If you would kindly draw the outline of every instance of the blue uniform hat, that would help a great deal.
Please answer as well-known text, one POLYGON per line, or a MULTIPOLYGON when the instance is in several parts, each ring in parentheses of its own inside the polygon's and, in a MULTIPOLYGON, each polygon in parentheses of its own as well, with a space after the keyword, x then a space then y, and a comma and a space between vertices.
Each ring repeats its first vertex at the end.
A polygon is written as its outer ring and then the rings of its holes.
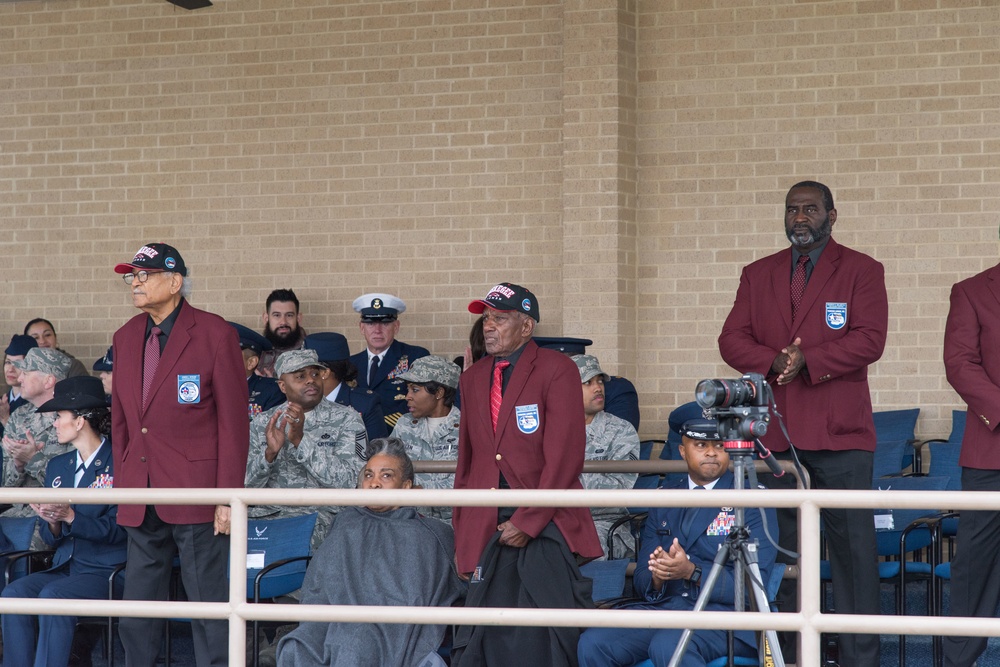
POLYGON ((691 401, 680 406, 671 412, 668 417, 668 423, 670 430, 679 435, 683 434, 683 427, 688 420, 703 419, 703 410, 697 402, 691 401))
POLYGON ((345 360, 351 357, 347 340, 345 336, 336 332, 317 332, 306 336, 304 342, 304 349, 315 350, 320 362, 327 363, 345 360))
POLYGON ((718 423, 713 419, 707 419, 699 418, 697 419, 691 419, 684 423, 681 430, 682 435, 695 440, 708 441, 717 441, 721 440, 718 431, 718 423))
POLYGON ((237 332, 239 339, 241 349, 250 349, 258 353, 271 350, 273 346, 264 336, 245 326, 234 322, 228 322, 237 332))
POLYGON ((38 346, 37 341, 30 335, 16 334, 12 337, 8 346, 5 350, 6 355, 21 356, 26 355, 29 350, 38 346))
POLYGON ((109 347, 107 350, 105 355, 94 362, 92 369, 99 372, 113 372, 113 347, 109 347))
POLYGON ((589 339, 576 338, 570 337, 546 337, 536 336, 532 339, 539 347, 558 351, 571 356, 586 354, 586 347, 592 345, 593 341, 589 339))

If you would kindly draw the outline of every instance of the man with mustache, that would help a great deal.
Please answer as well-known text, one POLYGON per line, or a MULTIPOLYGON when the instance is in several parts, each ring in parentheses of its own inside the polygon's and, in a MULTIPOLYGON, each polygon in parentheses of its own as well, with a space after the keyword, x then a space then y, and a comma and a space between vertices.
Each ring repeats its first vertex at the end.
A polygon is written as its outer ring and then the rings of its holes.
MULTIPOLYGON (((883 266, 871 257, 838 244, 830 235, 838 216, 829 187, 806 180, 793 186, 786 195, 784 211, 785 231, 793 247, 745 266, 733 307, 718 339, 723 360, 740 373, 760 373, 767 378, 799 458, 810 474, 814 489, 871 489, 875 437, 867 368, 881 357, 886 340, 888 308, 883 266)), ((839 613, 878 614, 880 607, 875 531, 872 510, 824 509, 822 513, 829 544, 835 609, 839 613)), ((875 667, 879 664, 879 638, 877 634, 840 635, 840 665, 875 667)), ((778 510, 782 547, 797 550, 797 526, 794 510, 778 510)), ((762 441, 778 458, 790 459, 789 442, 775 424, 762 441)), ((773 488, 795 486, 791 474, 777 479, 765 474, 760 480, 773 488)), ((794 605, 794 597, 787 601, 784 586, 778 602, 794 605)))
POLYGON ((262 350, 257 368, 255 372, 266 377, 275 377, 274 370, 275 361, 280 354, 286 351, 304 348, 305 331, 301 326, 300 302, 292 289, 275 289, 268 296, 262 319, 264 326, 263 336, 272 344, 272 350, 262 350))

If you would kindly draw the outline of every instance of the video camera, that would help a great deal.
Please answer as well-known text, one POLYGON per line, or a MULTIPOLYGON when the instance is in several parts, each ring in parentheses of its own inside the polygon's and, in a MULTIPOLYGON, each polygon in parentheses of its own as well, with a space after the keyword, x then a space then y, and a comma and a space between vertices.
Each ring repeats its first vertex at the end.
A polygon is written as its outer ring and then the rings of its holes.
MULTIPOLYGON (((704 409, 706 416, 716 420, 719 434, 730 450, 729 442, 740 441, 751 443, 756 439, 766 434, 770 418, 768 403, 770 388, 766 383, 763 375, 756 373, 747 373, 737 380, 707 379, 700 381, 696 388, 696 401, 704 409)), ((737 450, 741 447, 734 445, 737 450)))

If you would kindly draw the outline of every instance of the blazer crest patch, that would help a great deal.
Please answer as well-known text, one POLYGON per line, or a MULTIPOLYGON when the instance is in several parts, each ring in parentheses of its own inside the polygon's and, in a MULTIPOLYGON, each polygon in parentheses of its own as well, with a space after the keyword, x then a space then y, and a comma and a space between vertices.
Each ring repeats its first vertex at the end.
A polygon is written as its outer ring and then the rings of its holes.
POLYGON ((515 406, 516 419, 517 425, 520 431, 526 434, 534 433, 538 429, 540 424, 539 417, 539 411, 537 403, 523 406, 515 406))

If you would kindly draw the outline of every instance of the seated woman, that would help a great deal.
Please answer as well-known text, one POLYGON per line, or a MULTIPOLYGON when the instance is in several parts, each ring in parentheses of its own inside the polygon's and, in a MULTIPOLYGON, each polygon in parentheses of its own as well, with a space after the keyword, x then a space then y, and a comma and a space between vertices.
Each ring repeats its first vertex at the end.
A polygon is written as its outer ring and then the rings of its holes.
MULTIPOLYGON (((109 576, 115 567, 126 560, 126 534, 116 523, 117 505, 76 505, 48 503, 30 505, 43 521, 39 528, 42 539, 56 549, 52 568, 15 580, 2 591, 3 598, 18 597, 60 599, 99 599, 107 597, 109 576)), ((49 488, 109 488, 113 486, 112 451, 109 437, 111 421, 101 380, 90 375, 70 377, 56 383, 53 398, 40 406, 38 412, 58 412, 54 423, 60 444, 73 444, 76 450, 55 457, 47 464, 46 479, 49 488)), ((4 614, 0 620, 5 641, 4 665, 64 666, 68 664, 77 618, 70 616, 4 614), (37 650, 34 640, 37 627, 37 650)))
MULTIPOLYGON (((406 399, 410 415, 399 418, 391 435, 402 440, 411 459, 416 460, 457 460, 460 409, 454 404, 458 386, 460 370, 457 365, 439 356, 428 356, 415 360, 407 371, 398 376, 407 383, 406 399)), ((427 489, 451 489, 454 485, 454 475, 441 473, 423 473, 416 478, 416 486, 427 489)), ((429 516, 450 522, 452 507, 428 507, 423 510, 429 516)))
MULTIPOLYGON (((302 604, 362 605, 449 606, 459 597, 464 587, 454 568, 454 537, 450 525, 420 516, 414 508, 390 506, 351 507, 344 507, 335 518, 329 533, 309 564, 302 590, 302 604)), ((425 625, 304 622, 278 642, 278 667, 415 667, 419 665, 444 665, 435 652, 444 638, 445 626, 425 625)), ((373 440, 367 450, 369 457, 361 473, 358 486, 363 489, 407 489, 413 487, 413 466, 400 439, 390 437, 373 440)))

